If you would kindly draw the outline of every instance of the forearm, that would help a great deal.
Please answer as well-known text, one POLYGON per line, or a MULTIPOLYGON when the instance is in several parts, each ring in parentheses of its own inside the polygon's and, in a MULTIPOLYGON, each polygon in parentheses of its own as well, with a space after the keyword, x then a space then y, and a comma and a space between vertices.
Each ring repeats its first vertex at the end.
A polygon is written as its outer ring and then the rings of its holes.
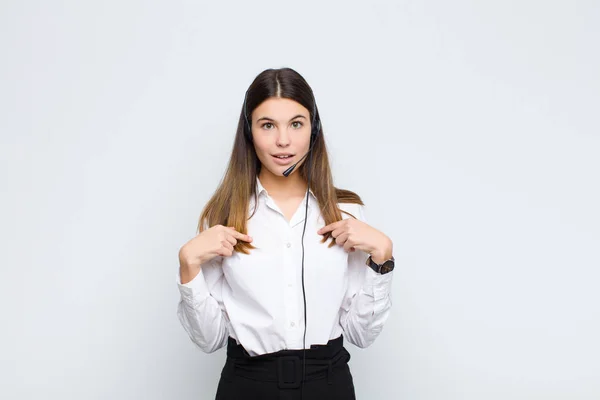
POLYGON ((364 348, 372 344, 382 330, 391 310, 391 287, 393 272, 383 275, 378 274, 365 265, 367 278, 358 293, 354 296, 350 305, 346 311, 342 314, 341 323, 343 329, 349 341, 359 347, 364 348))
POLYGON ((195 304, 191 304, 183 298, 179 301, 177 313, 181 324, 192 341, 203 351, 207 353, 211 353, 224 346, 228 336, 227 322, 218 304, 212 298, 208 298, 201 302, 195 304))
POLYGON ((210 276, 211 288, 218 291, 221 283, 215 280, 215 273, 220 273, 220 279, 224 279, 220 270, 220 266, 209 263, 202 268, 189 264, 183 256, 180 260, 180 273, 178 279, 178 285, 181 296, 178 306, 177 312, 179 320, 192 341, 205 352, 210 353, 224 346, 228 336, 228 322, 219 300, 211 295, 206 278, 210 276))

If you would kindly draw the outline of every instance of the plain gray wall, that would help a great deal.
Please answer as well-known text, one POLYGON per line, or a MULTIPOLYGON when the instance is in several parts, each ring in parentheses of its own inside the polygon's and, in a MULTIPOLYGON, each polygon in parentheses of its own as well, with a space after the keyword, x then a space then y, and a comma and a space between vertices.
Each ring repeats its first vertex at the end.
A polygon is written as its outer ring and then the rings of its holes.
POLYGON ((211 399, 226 355, 223 350, 206 356, 191 343, 176 318, 178 249, 194 236, 198 215, 219 181, 227 163, 244 94, 252 79, 265 68, 288 66, 300 72, 314 88, 331 157, 336 186, 357 191, 366 202, 369 222, 393 238, 397 263, 393 287, 393 311, 379 339, 365 351, 348 344, 358 398, 428 400, 600 399, 600 186, 600 56, 600 6, 598 1, 410 1, 334 2, 52 1, 10 1, 0 4, 1 260, 0 399, 211 399))

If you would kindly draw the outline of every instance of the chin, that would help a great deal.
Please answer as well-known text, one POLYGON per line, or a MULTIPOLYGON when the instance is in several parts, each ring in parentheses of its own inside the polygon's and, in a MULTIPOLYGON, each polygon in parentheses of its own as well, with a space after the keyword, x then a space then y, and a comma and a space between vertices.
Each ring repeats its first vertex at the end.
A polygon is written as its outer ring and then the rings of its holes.
POLYGON ((283 176, 283 172, 287 169, 287 167, 281 166, 275 165, 277 166, 269 166, 265 168, 264 164, 263 167, 264 168, 268 171, 269 174, 277 176, 283 176))

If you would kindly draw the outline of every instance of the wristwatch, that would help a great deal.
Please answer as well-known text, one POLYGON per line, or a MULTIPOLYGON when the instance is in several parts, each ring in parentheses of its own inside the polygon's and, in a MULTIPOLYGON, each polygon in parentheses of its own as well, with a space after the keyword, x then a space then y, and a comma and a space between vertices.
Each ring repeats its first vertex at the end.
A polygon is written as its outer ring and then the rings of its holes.
POLYGON ((395 265, 395 261, 393 256, 389 259, 385 261, 381 264, 378 264, 373 261, 371 256, 370 255, 366 261, 366 265, 367 265, 376 272, 380 274, 385 274, 390 272, 393 271, 395 265))

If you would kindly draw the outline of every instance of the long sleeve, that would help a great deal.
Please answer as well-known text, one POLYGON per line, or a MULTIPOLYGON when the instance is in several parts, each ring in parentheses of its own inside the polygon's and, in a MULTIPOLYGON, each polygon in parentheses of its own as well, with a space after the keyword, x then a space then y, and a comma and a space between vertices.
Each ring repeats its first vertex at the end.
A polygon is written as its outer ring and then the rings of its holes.
MULTIPOLYGON (((394 271, 384 274, 378 274, 365 264, 370 254, 359 250, 349 253, 348 257, 349 279, 346 294, 340 310, 340 323, 344 332, 344 337, 351 343, 361 348, 365 348, 372 344, 382 330, 389 315, 392 303, 391 294, 392 279, 394 271)), ((364 206, 359 206, 358 219, 365 222, 364 206)))
POLYGON ((204 352, 211 353, 225 346, 229 335, 229 320, 223 305, 222 294, 223 287, 226 283, 221 266, 223 257, 217 256, 203 265, 196 277, 186 284, 182 284, 180 275, 178 270, 176 279, 181 296, 178 304, 177 313, 179 320, 192 341, 204 352))

